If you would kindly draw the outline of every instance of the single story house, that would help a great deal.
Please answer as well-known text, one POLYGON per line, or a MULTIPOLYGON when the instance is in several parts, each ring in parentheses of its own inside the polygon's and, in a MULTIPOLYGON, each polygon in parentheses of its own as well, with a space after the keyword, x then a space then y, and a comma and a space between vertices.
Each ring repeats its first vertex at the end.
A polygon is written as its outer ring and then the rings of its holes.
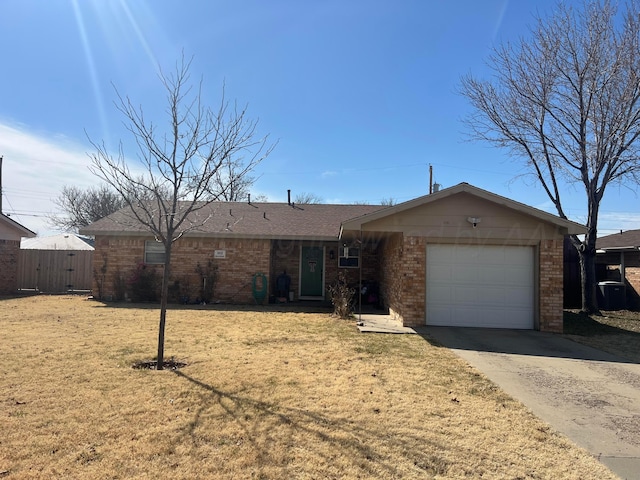
MULTIPOLYGON (((434 325, 517 328, 561 332, 563 303, 563 240, 566 235, 585 233, 584 226, 464 183, 393 206, 222 202, 211 205, 211 219, 176 242, 172 258, 172 277, 196 285, 203 265, 214 264, 217 270, 215 298, 220 301, 254 303, 255 274, 263 274, 273 295, 283 272, 289 277, 290 296, 294 299, 327 299, 327 288, 343 271, 355 286, 365 286, 369 293, 362 300, 380 304, 405 326, 434 325)), ((81 230, 82 234, 95 236, 94 270, 105 267, 104 293, 115 295, 113 286, 121 282, 116 277, 142 263, 163 268, 163 248, 122 210, 81 230)))
POLYGON ((0 294, 12 294, 16 292, 18 287, 18 262, 20 251, 21 237, 36 237, 35 233, 5 215, 0 213, 0 294))
POLYGON ((625 283, 626 297, 626 306, 633 309, 640 309, 640 230, 630 230, 606 236, 599 237, 596 242, 596 262, 598 281, 609 281, 625 283))

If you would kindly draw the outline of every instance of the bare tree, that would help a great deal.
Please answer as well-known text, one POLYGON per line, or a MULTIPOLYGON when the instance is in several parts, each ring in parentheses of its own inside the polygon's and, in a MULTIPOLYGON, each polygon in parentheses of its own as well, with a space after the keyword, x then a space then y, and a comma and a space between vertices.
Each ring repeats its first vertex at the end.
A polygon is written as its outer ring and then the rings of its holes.
POLYGON ((64 186, 59 196, 52 201, 65 213, 58 215, 52 215, 47 218, 50 225, 62 231, 71 231, 76 232, 81 228, 86 226, 123 208, 126 204, 120 195, 105 184, 98 187, 90 187, 84 190, 74 186, 64 186))
POLYGON ((640 14, 637 2, 629 2, 624 10, 620 10, 609 1, 588 0, 578 10, 560 2, 555 13, 547 19, 538 18, 530 38, 520 40, 516 45, 506 44, 495 49, 488 62, 493 71, 492 80, 482 80, 469 76, 462 79, 462 94, 468 98, 475 112, 467 119, 474 137, 508 149, 527 166, 553 203, 560 217, 567 218, 562 201, 563 189, 577 187, 584 192, 587 211, 586 225, 588 232, 583 240, 576 236, 570 238, 580 255, 582 286, 582 309, 587 312, 598 312, 596 294, 595 251, 599 206, 609 184, 637 182, 640 124, 640 14))
POLYGON ((301 192, 295 196, 293 202, 299 205, 320 204, 324 203, 324 199, 320 196, 316 194, 304 192, 301 192))
MULTIPOLYGON (((227 158, 221 165, 214 176, 213 182, 216 187, 221 193, 221 200, 230 201, 239 201, 246 198, 251 186, 255 183, 255 177, 246 174, 240 175, 238 174, 244 170, 244 163, 242 158, 227 158)), ((259 201, 257 197, 255 200, 259 201)))
POLYGON ((154 238, 164 246, 165 258, 162 281, 157 362, 157 368, 162 370, 164 359, 164 338, 169 280, 171 269, 172 245, 187 233, 203 225, 211 217, 207 206, 229 194, 230 186, 241 182, 274 147, 267 144, 267 137, 257 139, 257 121, 248 119, 245 108, 239 109, 226 101, 223 94, 217 110, 213 111, 202 104, 202 81, 196 90, 190 84, 189 70, 191 62, 182 58, 171 75, 160 74, 160 80, 166 93, 168 124, 165 132, 144 116, 142 108, 135 106, 128 97, 118 96, 117 108, 124 115, 127 128, 135 140, 138 148, 139 164, 132 167, 127 163, 121 145, 116 156, 112 156, 103 143, 92 143, 96 153, 90 154, 93 172, 115 189, 127 204, 131 219, 145 227, 154 238), (225 186, 216 182, 219 171, 232 162, 235 167, 225 186), (243 161, 234 162, 241 156, 243 161))
POLYGON ((396 204, 397 203, 395 199, 392 197, 387 197, 389 198, 384 198, 380 201, 380 205, 387 206, 392 206, 396 204))

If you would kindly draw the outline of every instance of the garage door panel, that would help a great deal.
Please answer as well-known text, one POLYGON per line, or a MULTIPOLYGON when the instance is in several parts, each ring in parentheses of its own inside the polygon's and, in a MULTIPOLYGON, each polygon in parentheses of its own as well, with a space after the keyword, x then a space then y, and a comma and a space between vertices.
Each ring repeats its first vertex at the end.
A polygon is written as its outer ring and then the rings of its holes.
POLYGON ((498 266, 492 266, 494 265, 483 268, 478 268, 479 272, 478 281, 484 284, 504 284, 505 277, 505 273, 503 269, 498 266))
POLYGON ((520 288, 514 287, 504 289, 505 300, 508 300, 509 305, 513 307, 526 308, 531 308, 531 301, 532 293, 531 288, 527 287, 522 287, 520 288))
POLYGON ((478 301, 479 305, 484 305, 488 306, 493 305, 501 305, 505 304, 508 300, 504 290, 497 288, 493 286, 485 286, 478 289, 478 301))
POLYGON ((460 285, 458 285, 452 288, 453 293, 452 297, 453 297, 454 302, 460 305, 472 305, 476 304, 480 301, 481 297, 477 287, 460 285))
POLYGON ((453 289, 448 286, 435 285, 430 291, 427 296, 427 301, 431 303, 435 306, 439 304, 449 305, 453 300, 454 302, 453 289))
POLYGON ((524 286, 532 286, 532 271, 530 268, 507 266, 504 270, 504 283, 524 286))
POLYGON ((429 265, 427 268, 427 275, 436 278, 442 278, 443 280, 447 280, 451 281, 453 278, 453 274, 451 265, 444 265, 438 264, 436 265, 429 265))
POLYGON ((455 283, 459 281, 456 279, 465 278, 472 280, 479 281, 481 273, 478 268, 474 265, 460 265, 456 264, 451 266, 452 283, 453 282, 455 283))
POLYGON ((533 249, 529 247, 431 245, 427 246, 427 325, 471 326, 495 328, 533 328, 534 308, 534 264, 533 249))
POLYGON ((493 328, 504 328, 508 324, 508 328, 523 329, 529 329, 531 327, 528 321, 524 320, 527 312, 517 309, 510 309, 506 310, 499 308, 477 308, 470 306, 459 306, 452 309, 443 309, 438 317, 444 321, 440 325, 453 326, 470 327, 493 328))

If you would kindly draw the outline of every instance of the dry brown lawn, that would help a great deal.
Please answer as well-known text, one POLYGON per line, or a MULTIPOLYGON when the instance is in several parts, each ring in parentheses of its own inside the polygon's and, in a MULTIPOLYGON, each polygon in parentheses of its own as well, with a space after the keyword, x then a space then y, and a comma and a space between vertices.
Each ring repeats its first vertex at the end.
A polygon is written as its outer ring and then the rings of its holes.
POLYGON ((38 297, 0 300, 0 476, 13 479, 42 478, 166 478, 347 479, 480 478, 503 479, 610 479, 615 477, 592 457, 558 434, 448 351, 417 335, 359 334, 353 322, 337 320, 324 313, 281 312, 267 308, 186 307, 172 309, 168 315, 166 352, 189 365, 177 371, 132 370, 133 362, 152 358, 156 347, 158 310, 141 305, 107 305, 77 297, 38 297))
POLYGON ((640 364, 640 312, 636 312, 624 310, 620 311, 602 311, 600 315, 588 315, 575 311, 567 310, 564 315, 564 333, 573 340, 630 360, 640 364))

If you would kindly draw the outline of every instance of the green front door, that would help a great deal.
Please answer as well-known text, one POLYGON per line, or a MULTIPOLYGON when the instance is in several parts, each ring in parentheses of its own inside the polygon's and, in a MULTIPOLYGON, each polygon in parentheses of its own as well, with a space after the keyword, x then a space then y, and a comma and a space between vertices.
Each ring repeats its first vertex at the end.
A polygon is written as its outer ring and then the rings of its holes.
POLYGON ((323 247, 304 247, 303 245, 301 255, 300 275, 301 281, 300 292, 300 296, 305 297, 322 297, 324 293, 323 290, 323 270, 324 266, 323 251, 323 247))

